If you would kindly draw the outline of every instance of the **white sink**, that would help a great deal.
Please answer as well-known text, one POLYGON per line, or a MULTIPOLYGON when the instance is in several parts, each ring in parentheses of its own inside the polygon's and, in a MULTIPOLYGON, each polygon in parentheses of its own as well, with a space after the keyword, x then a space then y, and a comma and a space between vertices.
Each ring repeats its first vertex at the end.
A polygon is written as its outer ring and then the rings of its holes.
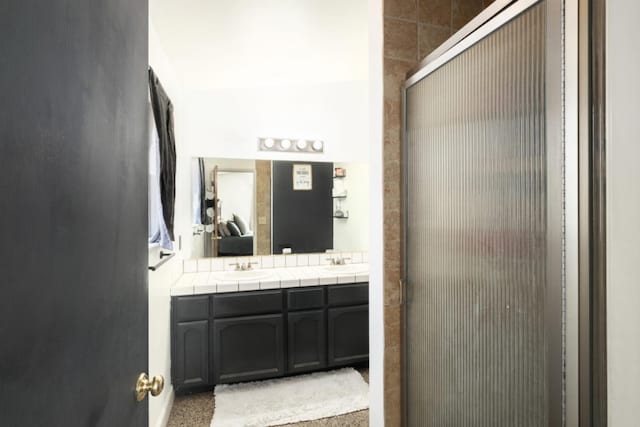
POLYGON ((213 273, 214 277, 218 280, 225 281, 255 281, 264 280, 273 276, 272 272, 265 270, 255 270, 237 271, 229 271, 213 273))
POLYGON ((343 265, 328 265, 320 267, 327 272, 334 273, 339 275, 343 274, 345 275, 349 274, 352 275, 363 273, 368 273, 368 264, 345 264, 343 265))

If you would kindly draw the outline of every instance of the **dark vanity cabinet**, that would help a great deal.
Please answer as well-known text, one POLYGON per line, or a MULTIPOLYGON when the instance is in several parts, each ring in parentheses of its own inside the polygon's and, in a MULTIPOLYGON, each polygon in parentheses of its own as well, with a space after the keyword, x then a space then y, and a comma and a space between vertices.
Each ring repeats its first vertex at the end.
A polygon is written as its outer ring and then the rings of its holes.
POLYGON ((295 373, 317 370, 325 368, 327 363, 326 344, 326 329, 325 288, 319 287, 317 288, 307 288, 291 289, 287 291, 288 359, 288 372, 295 373))
POLYGON ((214 320, 213 335, 214 383, 222 383, 255 380, 280 376, 284 374, 284 328, 282 315, 247 316, 236 318, 214 320))
POLYGON ((215 384, 257 380, 320 370, 332 367, 368 362, 368 283, 350 285, 336 285, 178 297, 172 297, 172 379, 174 388, 178 394, 211 389, 215 384))
POLYGON ((368 305, 350 307, 332 308, 328 310, 328 326, 330 341, 328 347, 328 363, 330 367, 334 367, 348 365, 367 361, 369 356, 368 315, 368 305))
POLYGON ((329 339, 328 348, 328 366, 334 367, 366 362, 369 358, 368 284, 364 283, 328 287, 328 335, 329 339))
POLYGON ((209 296, 175 297, 173 299, 171 318, 172 316, 172 381, 176 391, 194 391, 208 388, 210 384, 209 317, 209 296))
POLYGON ((282 376, 285 372, 285 331, 284 327, 282 291, 275 290, 212 295, 214 313, 212 341, 214 384, 254 380, 282 376))

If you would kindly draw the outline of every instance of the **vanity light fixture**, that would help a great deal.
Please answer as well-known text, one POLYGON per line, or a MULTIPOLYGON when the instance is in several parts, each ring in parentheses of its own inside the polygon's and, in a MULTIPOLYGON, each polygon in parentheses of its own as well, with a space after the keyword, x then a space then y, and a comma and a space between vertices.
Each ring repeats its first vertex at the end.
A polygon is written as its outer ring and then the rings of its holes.
POLYGON ((288 138, 274 138, 268 137, 262 138, 258 138, 258 151, 265 151, 287 152, 310 153, 324 153, 324 141, 320 140, 315 140, 302 138, 293 140, 288 138))
POLYGON ((292 144, 290 140, 288 139, 284 139, 280 141, 280 146, 282 150, 288 151, 291 147, 292 144))

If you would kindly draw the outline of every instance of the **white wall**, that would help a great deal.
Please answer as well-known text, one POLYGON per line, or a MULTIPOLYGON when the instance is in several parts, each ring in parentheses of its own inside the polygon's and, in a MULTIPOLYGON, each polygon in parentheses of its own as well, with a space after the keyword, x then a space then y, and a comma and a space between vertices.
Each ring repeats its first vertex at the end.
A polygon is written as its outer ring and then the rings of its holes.
MULTIPOLYGON (((168 421, 174 398, 174 392, 171 382, 170 347, 170 286, 182 274, 180 257, 174 257, 163 265, 155 272, 149 272, 149 297, 148 312, 149 324, 148 347, 149 352, 148 373, 151 377, 157 375, 162 375, 165 380, 165 387, 163 393, 156 397, 148 396, 149 402, 149 427, 164 427, 168 421)), ((150 250, 149 259, 149 265, 159 262, 159 248, 150 250)))
POLYGON ((370 405, 369 424, 373 427, 384 426, 384 329, 383 252, 383 91, 383 0, 368 0, 369 36, 369 136, 370 154, 369 159, 370 181, 370 232, 369 259, 370 263, 369 284, 369 307, 370 385, 370 405))
POLYGON ((637 47, 640 43, 640 3, 635 0, 609 0, 607 4, 606 93, 607 163, 606 167, 607 181, 607 319, 608 407, 609 427, 637 426, 640 421, 640 213, 640 144, 638 140, 640 133, 640 58, 637 47))
POLYGON ((310 83, 360 80, 365 82, 368 77, 367 1, 363 0, 185 0, 178 2, 174 0, 152 0, 150 10, 164 48, 181 76, 183 87, 205 91, 232 88, 298 86, 310 83))
MULTIPOLYGON (((275 154, 265 154, 257 151, 257 137, 276 137, 318 139, 325 140, 325 155, 305 155, 311 159, 322 161, 366 161, 368 153, 367 81, 339 81, 280 86, 222 89, 214 91, 186 91, 180 100, 180 108, 175 111, 184 131, 181 136, 181 141, 188 146, 192 156, 242 158, 276 159, 275 154)), ((292 159, 290 155, 281 155, 277 159, 292 159)))
POLYGON ((161 45, 157 31, 153 20, 150 16, 149 21, 149 64, 160 79, 165 90, 170 94, 174 94, 180 91, 180 87, 178 83, 176 72, 169 58, 161 45))
POLYGON ((369 168, 367 163, 348 163, 336 162, 333 167, 341 167, 346 169, 346 178, 334 180, 334 186, 344 185, 347 190, 347 198, 342 201, 343 210, 348 210, 349 214, 349 219, 334 219, 334 225, 333 229, 334 241, 333 247, 337 250, 344 251, 354 251, 367 250, 369 246, 369 168))

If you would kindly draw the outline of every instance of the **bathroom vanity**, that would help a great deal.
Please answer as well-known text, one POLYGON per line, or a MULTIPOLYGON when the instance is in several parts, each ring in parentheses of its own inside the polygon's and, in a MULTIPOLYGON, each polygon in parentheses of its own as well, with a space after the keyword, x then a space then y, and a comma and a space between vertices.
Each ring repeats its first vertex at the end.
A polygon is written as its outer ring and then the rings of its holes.
MULTIPOLYGON (((194 286, 192 294, 172 296, 171 307, 172 382, 177 393, 187 393, 212 389, 216 384, 258 380, 364 363, 368 362, 368 276, 349 276, 333 277, 332 284, 241 291, 206 293, 211 288, 194 286), (344 283, 347 278, 356 283, 344 283)), ((306 271, 307 278, 297 282, 305 284, 313 274, 306 271)), ((326 279, 317 278, 315 283, 328 283, 326 279)), ((293 282, 281 281, 283 287, 293 282)))

